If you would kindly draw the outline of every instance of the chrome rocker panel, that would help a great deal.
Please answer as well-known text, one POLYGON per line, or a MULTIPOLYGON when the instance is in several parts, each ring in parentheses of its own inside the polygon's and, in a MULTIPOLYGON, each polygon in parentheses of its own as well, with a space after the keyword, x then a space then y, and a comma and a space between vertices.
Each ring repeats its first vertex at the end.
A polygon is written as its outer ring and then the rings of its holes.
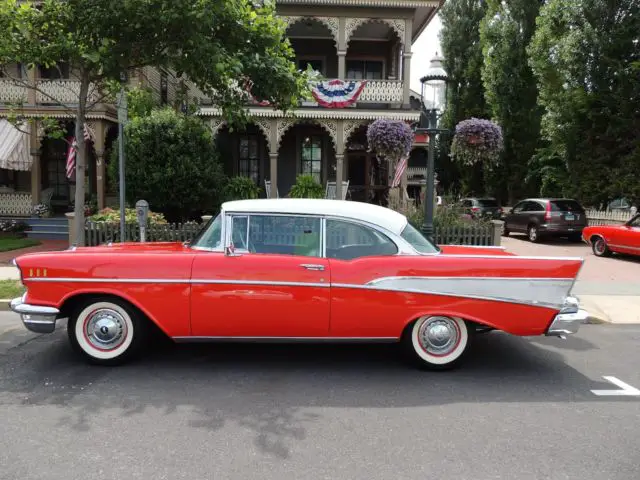
POLYGON ((36 333, 50 333, 54 332, 56 324, 56 319, 59 314, 59 310, 53 307, 32 305, 25 303, 23 297, 14 298, 10 303, 11 310, 19 314, 24 325, 29 330, 36 333))
POLYGON ((579 302, 577 298, 571 296, 566 299, 563 307, 559 313, 555 316, 546 333, 547 336, 554 336, 563 337, 570 334, 575 334, 579 330, 580 324, 585 323, 589 316, 588 312, 579 308, 579 302))

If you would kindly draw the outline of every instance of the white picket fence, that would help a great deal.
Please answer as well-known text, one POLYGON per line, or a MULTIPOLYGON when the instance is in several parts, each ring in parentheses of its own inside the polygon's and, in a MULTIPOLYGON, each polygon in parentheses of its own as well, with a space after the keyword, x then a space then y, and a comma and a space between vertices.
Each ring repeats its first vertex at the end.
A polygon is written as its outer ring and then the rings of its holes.
POLYGON ((631 212, 619 211, 603 211, 593 209, 585 210, 589 225, 612 225, 623 224, 630 220, 632 216, 631 212))

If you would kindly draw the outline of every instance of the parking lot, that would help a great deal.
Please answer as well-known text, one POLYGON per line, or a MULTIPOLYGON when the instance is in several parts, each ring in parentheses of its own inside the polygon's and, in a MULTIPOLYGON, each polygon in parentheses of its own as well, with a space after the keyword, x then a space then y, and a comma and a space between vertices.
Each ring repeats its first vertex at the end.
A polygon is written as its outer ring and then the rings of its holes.
POLYGON ((611 376, 635 388, 640 387, 640 326, 585 325, 577 335, 564 341, 552 337, 518 338, 496 332, 479 336, 466 364, 457 371, 432 373, 414 370, 400 361, 395 346, 197 345, 157 345, 137 362, 118 368, 91 367, 79 362, 68 349, 64 327, 50 335, 39 336, 8 327, 19 324, 17 315, 0 312, 5 333, 0 336, 0 420, 4 429, 0 439, 0 479, 65 479, 74 478, 179 479, 186 478, 265 479, 303 478, 324 479, 454 478, 465 479, 637 479, 638 461, 640 397, 626 394, 598 396, 592 390, 621 390, 602 376, 611 376))

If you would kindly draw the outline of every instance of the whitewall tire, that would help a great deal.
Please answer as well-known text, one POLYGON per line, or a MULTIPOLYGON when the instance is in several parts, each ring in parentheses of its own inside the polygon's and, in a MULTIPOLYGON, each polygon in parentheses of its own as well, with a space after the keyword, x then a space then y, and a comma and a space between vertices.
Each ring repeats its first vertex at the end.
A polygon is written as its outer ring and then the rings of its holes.
POLYGON ((405 349, 414 362, 421 367, 436 370, 450 369, 458 365, 468 348, 472 332, 465 321, 457 317, 435 316, 424 316, 415 321, 410 327, 405 338, 405 349))
POLYGON ((128 360, 139 350, 146 326, 135 309, 122 300, 108 297, 95 297, 78 305, 70 317, 67 329, 70 342, 75 351, 79 353, 90 363, 106 365, 113 365, 120 364, 128 360))

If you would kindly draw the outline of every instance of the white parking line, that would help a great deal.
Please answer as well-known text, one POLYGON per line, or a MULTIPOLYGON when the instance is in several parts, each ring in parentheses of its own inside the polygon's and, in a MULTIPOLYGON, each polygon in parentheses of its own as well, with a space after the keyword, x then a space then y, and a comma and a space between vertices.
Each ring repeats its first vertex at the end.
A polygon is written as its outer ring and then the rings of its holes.
POLYGON ((640 390, 612 376, 603 376, 604 379, 614 384, 621 388, 618 390, 591 390, 592 393, 598 396, 640 396, 640 390))

